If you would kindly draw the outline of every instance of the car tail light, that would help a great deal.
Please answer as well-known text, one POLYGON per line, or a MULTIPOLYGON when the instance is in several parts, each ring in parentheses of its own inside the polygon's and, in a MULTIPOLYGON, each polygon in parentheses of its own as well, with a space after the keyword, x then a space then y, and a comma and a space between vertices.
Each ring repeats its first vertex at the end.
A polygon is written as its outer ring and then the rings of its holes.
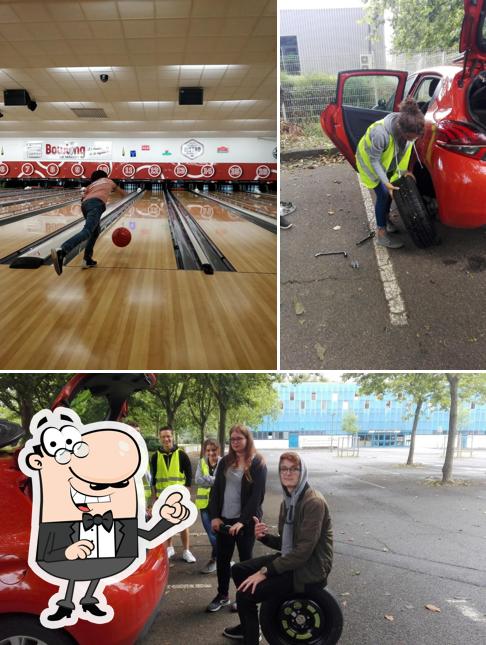
POLYGON ((437 129, 437 144, 442 147, 466 156, 484 160, 486 152, 486 134, 471 124, 464 122, 447 120, 438 124, 437 129))

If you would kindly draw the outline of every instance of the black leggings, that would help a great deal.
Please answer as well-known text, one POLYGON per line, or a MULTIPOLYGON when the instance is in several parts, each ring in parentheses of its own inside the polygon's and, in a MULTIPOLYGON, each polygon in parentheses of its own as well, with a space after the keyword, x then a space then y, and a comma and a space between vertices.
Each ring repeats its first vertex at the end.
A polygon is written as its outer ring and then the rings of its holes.
MULTIPOLYGON (((227 596, 229 591, 229 586, 231 575, 231 569, 230 565, 236 544, 238 551, 240 562, 251 559, 255 539, 253 529, 245 525, 236 536, 229 535, 216 532, 217 542, 217 565, 218 587, 218 593, 227 596)), ((224 524, 234 525, 238 520, 232 519, 221 518, 224 524)))

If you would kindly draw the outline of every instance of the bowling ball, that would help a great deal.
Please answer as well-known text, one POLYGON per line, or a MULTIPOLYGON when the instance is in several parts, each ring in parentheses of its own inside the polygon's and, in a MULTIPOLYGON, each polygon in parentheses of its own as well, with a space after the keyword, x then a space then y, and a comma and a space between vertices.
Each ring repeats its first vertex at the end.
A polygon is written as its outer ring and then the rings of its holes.
POLYGON ((130 243, 131 239, 131 234, 130 230, 124 227, 118 227, 113 231, 112 236, 112 240, 115 245, 119 247, 125 247, 130 243))

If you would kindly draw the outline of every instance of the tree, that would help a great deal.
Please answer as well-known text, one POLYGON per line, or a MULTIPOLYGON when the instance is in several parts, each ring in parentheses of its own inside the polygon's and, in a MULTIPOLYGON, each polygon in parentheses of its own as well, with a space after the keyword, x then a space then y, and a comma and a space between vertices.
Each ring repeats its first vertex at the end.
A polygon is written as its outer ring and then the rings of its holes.
MULTIPOLYGON (((223 374, 212 373, 207 375, 211 387, 217 402, 219 414, 218 427, 218 440, 220 444, 222 454, 224 454, 225 447, 228 412, 247 406, 253 409, 254 420, 261 420, 265 414, 270 414, 277 409, 277 395, 273 387, 274 375, 270 374, 223 374), (265 405, 263 410, 260 403, 265 393, 271 401, 271 405, 265 405)), ((244 417, 240 416, 239 421, 244 421, 244 417)))
POLYGON ((458 47, 460 31, 464 14, 464 7, 463 0, 408 0, 404 2, 400 0, 367 0, 365 7, 365 21, 371 26, 372 34, 375 38, 379 27, 384 23, 385 9, 391 13, 391 23, 393 30, 393 50, 400 52, 419 52, 431 50, 447 50, 458 47))
POLYGON ((453 482, 452 474, 454 455, 454 451, 456 443, 458 426, 458 409, 461 401, 474 399, 479 402, 484 402, 486 399, 486 374, 467 374, 447 373, 446 375, 449 386, 450 398, 450 406, 448 436, 445 459, 442 469, 442 484, 453 482))
POLYGON ((358 420, 356 415, 352 411, 348 411, 343 415, 342 422, 342 431, 353 435, 359 432, 358 420))
POLYGON ((150 391, 154 397, 162 406, 166 414, 166 423, 175 430, 176 416, 177 412, 188 396, 190 382, 193 377, 193 374, 174 374, 158 374, 157 382, 153 389, 150 391))
POLYGON ((397 398, 405 396, 414 410, 410 446, 406 465, 413 465, 416 435, 421 414, 425 403, 444 405, 446 392, 444 374, 406 373, 392 373, 384 374, 370 373, 368 374, 346 374, 342 377, 346 380, 353 378, 359 385, 359 394, 382 396, 385 392, 389 392, 397 398))
POLYGON ((27 435, 29 431, 30 420, 35 413, 41 409, 50 406, 58 393, 69 377, 65 374, 39 373, 0 373, 0 405, 10 411, 19 421, 27 435))
POLYGON ((199 431, 199 438, 201 446, 201 455, 202 453, 202 448, 205 437, 206 426, 211 413, 215 406, 216 402, 213 391, 210 385, 207 374, 195 374, 188 391, 187 405, 192 419, 196 425, 199 431))

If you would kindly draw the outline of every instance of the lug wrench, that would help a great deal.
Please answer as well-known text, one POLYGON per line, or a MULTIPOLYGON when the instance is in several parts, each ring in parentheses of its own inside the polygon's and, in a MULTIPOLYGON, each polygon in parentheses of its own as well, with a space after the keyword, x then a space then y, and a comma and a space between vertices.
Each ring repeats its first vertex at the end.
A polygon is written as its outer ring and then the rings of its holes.
POLYGON ((327 255, 341 255, 341 254, 345 257, 349 256, 348 255, 346 251, 341 251, 337 252, 319 252, 315 254, 315 258, 316 257, 327 255))
POLYGON ((376 236, 374 235, 376 234, 375 231, 370 231, 370 233, 364 238, 357 242, 356 243, 357 246, 359 246, 368 240, 369 240, 376 236))

